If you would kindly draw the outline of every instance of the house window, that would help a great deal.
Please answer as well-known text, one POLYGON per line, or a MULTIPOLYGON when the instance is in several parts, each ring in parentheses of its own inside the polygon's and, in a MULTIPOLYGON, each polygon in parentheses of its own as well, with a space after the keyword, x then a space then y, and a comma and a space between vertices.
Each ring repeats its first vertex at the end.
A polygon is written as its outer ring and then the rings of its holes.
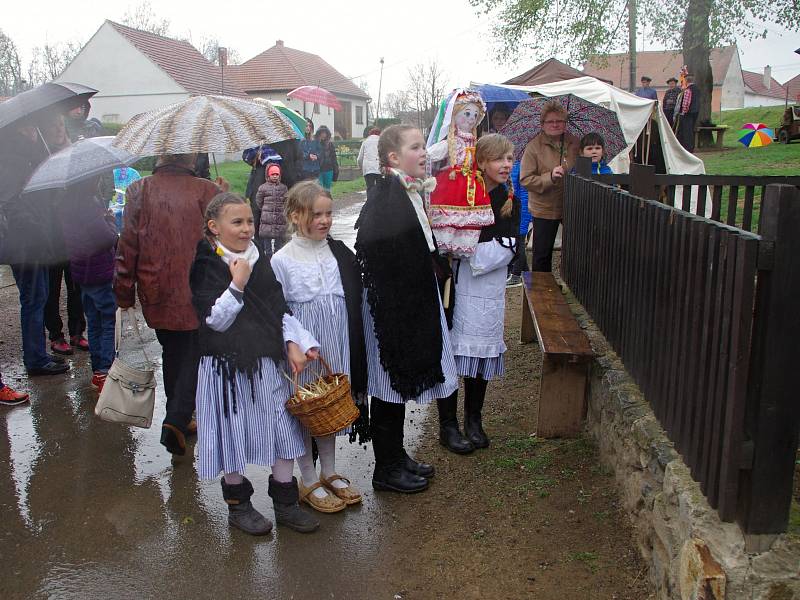
POLYGON ((318 103, 314 103, 314 105, 313 110, 314 114, 320 114, 320 108, 318 103))
POLYGON ((361 106, 356 106, 355 109, 355 114, 356 124, 362 125, 364 124, 363 115, 363 107, 361 106))
POLYGON ((328 107, 328 115, 331 115, 332 114, 332 110, 331 107, 328 107))
POLYGON ((112 114, 103 114, 101 120, 102 122, 107 123, 119 123, 120 118, 119 114, 114 113, 112 114))

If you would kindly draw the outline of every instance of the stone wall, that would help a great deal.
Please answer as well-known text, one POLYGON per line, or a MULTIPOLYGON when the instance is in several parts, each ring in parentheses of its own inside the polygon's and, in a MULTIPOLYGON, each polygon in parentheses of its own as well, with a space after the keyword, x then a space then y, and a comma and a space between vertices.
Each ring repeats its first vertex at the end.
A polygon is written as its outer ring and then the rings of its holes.
POLYGON ((618 358, 578 303, 572 303, 572 307, 599 355, 593 365, 588 393, 587 431, 599 445, 601 459, 605 465, 612 468, 621 491, 621 500, 635 527, 636 544, 649 567, 649 575, 656 588, 658 599, 668 600, 800 600, 800 536, 792 535, 773 536, 767 539, 746 539, 736 523, 723 523, 707 502, 698 484, 662 429, 646 401, 618 358), (767 547, 758 553, 749 551, 759 543, 767 547))

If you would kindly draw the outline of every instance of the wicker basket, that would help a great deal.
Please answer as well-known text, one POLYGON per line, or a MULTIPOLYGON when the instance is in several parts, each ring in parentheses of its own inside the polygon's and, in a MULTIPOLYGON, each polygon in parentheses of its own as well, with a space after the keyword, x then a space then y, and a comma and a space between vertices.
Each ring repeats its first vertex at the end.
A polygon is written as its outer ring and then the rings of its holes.
POLYGON ((320 355, 319 359, 328 374, 320 376, 319 380, 329 384, 338 380, 337 385, 323 395, 302 399, 298 393, 299 388, 297 372, 293 375, 294 393, 286 403, 286 408, 310 431, 311 435, 319 437, 335 433, 349 426, 357 420, 360 413, 352 398, 349 380, 346 374, 340 373, 333 373, 325 360, 320 355))

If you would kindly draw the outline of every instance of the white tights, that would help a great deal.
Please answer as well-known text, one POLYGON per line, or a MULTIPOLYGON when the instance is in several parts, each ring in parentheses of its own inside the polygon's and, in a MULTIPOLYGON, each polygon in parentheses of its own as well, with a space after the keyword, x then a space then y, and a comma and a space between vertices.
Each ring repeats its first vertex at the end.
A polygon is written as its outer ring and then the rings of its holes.
MULTIPOLYGON (((318 449, 322 477, 326 479, 336 474, 335 457, 335 451, 336 435, 332 434, 324 437, 315 437, 318 449)), ((319 481, 312 457, 312 444, 311 435, 307 433, 305 440, 306 453, 296 459, 301 472, 302 479, 305 486, 310 486, 319 481)), ((342 489, 348 487, 347 483, 339 478, 332 481, 333 487, 342 489)), ((313 492, 318 498, 323 498, 328 494, 324 488, 318 488, 313 492)))
MULTIPOLYGON (((292 481, 293 474, 294 460, 288 459, 276 459, 276 463, 272 465, 272 476, 275 481, 283 483, 287 483, 292 481)), ((236 472, 231 473, 226 473, 224 476, 225 483, 229 485, 237 485, 243 483, 243 474, 236 472)))

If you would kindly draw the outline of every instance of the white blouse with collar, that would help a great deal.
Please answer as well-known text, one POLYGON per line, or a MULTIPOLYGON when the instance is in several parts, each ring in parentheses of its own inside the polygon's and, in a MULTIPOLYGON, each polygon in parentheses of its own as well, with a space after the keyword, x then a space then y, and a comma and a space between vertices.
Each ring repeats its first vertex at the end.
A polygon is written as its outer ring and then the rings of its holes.
POLYGON ((272 256, 271 265, 278 280, 281 284, 287 302, 307 302, 319 297, 345 296, 337 262, 330 248, 327 240, 313 240, 294 234, 289 242, 272 256))

